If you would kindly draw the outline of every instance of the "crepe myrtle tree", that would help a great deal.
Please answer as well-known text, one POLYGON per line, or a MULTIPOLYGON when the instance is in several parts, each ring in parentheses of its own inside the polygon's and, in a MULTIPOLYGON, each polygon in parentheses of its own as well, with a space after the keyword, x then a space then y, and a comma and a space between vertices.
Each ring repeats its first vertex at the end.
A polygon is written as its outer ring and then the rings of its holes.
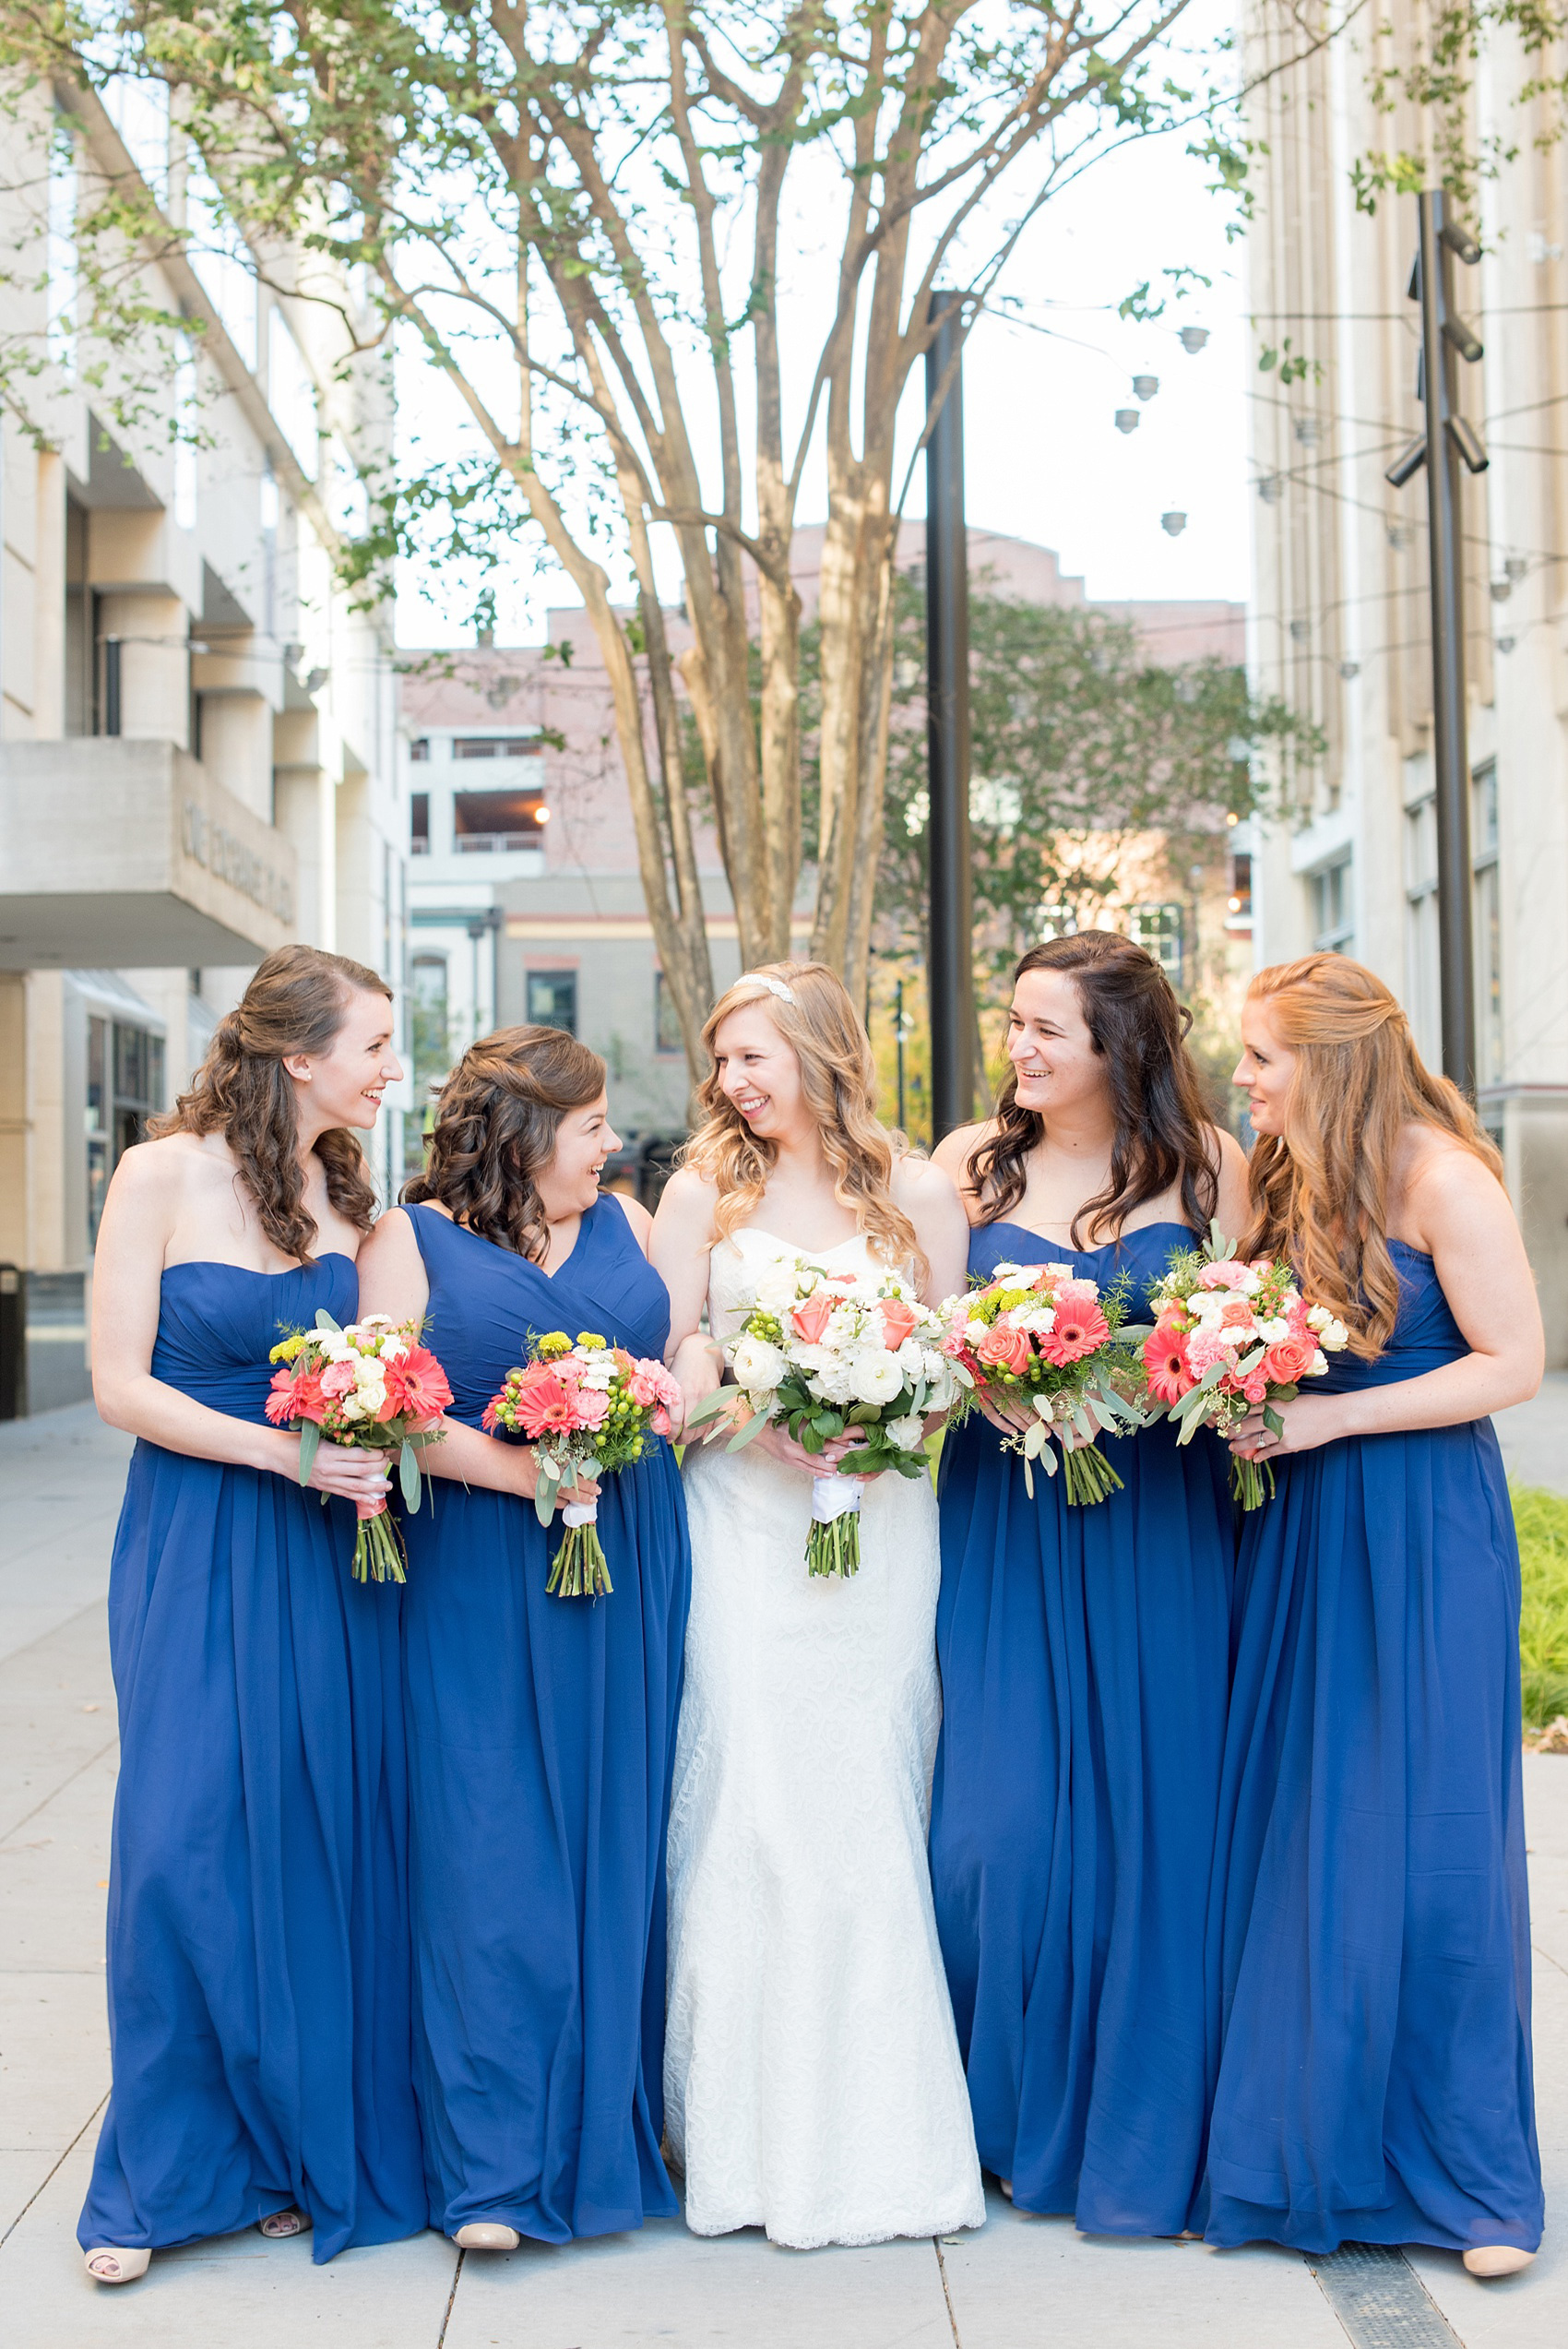
MULTIPOLYGON (((580 592, 608 671, 651 924, 694 1069, 712 987, 696 863, 699 827, 714 823, 747 962, 786 954, 804 864, 815 868, 812 949, 862 989, 883 833, 894 657, 893 548, 909 468, 895 478, 895 417, 926 348, 932 288, 957 286, 968 324, 1001 296, 1006 266, 1049 197, 1126 141, 1173 129, 1233 184, 1242 169, 1206 67, 1172 79, 1173 31, 1191 0, 8 0, 0 29, 0 72, 101 89, 117 75, 161 81, 178 138, 216 185, 262 272, 289 298, 339 308, 351 363, 389 341, 415 351, 457 396, 469 437, 429 433, 372 492, 370 526, 339 546, 343 568, 367 597, 384 595, 393 560, 414 549, 514 565, 524 520, 580 592), (802 837, 800 600, 790 575, 798 499, 819 433, 826 463, 814 834, 802 837), (701 736, 702 781, 695 791, 683 763, 678 678, 701 736), (821 268, 801 252, 800 205, 829 236, 821 268), (684 643, 672 645, 666 603, 678 567, 684 643), (748 638, 760 648, 759 691, 747 692, 748 638)), ((161 217, 128 225, 125 191, 105 212, 109 241, 185 235, 161 217)))

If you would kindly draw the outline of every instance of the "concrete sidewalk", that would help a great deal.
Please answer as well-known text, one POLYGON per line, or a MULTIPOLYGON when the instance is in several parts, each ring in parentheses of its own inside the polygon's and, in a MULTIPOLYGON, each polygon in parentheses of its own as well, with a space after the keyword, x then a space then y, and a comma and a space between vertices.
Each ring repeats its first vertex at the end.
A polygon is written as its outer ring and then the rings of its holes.
MULTIPOLYGON (((1213 2254, 1198 2244, 1083 2238, 1065 2222, 1020 2219, 994 2195, 984 2232, 959 2239, 801 2255, 773 2249, 755 2233, 705 2243, 672 2223, 560 2251, 530 2245, 511 2259, 461 2258, 437 2235, 313 2267, 307 2241, 267 2245, 254 2232, 159 2256, 143 2284, 105 2292, 84 2277, 74 2235, 109 2075, 101 1957, 115 1744, 102 1605, 110 1543, 128 1446, 83 1406, 0 1429, 0 2331, 10 2349, 88 2349, 101 2342, 180 2349, 293 2349, 303 2340, 344 2349, 638 2349, 638 2344, 742 2344, 746 2349, 1538 2349, 1568 2333, 1568 2268, 1562 2215, 1568 2191, 1568 1758, 1526 1757, 1535 1906, 1537 2033, 1541 2133, 1551 2227, 1542 2257, 1523 2279, 1485 2288, 1447 2255, 1415 2252, 1396 2280, 1406 2300, 1396 2316, 1347 2314, 1344 2281, 1277 2249, 1213 2254)), ((1529 1481, 1541 1482, 1564 1451, 1550 1416, 1537 1431, 1504 1432, 1529 1481)))

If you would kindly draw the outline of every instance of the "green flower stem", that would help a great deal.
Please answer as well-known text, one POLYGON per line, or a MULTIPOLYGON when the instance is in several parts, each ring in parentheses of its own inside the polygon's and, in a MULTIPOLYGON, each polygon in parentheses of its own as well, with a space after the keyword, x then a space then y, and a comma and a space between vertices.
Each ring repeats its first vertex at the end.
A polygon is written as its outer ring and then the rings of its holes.
POLYGON ((1268 1463, 1232 1455, 1230 1486, 1232 1495, 1245 1512, 1254 1510, 1274 1496, 1276 1485, 1272 1468, 1268 1463))
POLYGON ((613 1592, 606 1557, 595 1523, 568 1526, 553 1561, 546 1593, 568 1598, 584 1597, 597 1598, 613 1592))
POLYGON ((1064 1497, 1069 1505, 1081 1506, 1097 1504, 1104 1500, 1113 1492, 1123 1488, 1123 1481, 1096 1445, 1089 1444, 1072 1448, 1063 1447, 1064 1497))
POLYGON ((851 1509, 826 1523, 813 1519, 808 1535, 806 1559, 809 1577, 852 1577, 858 1572, 861 1559, 859 1509, 851 1509))
POLYGON ((352 1579, 362 1583, 372 1580, 379 1583, 389 1580, 402 1585, 406 1580, 406 1556, 398 1526, 385 1502, 372 1515, 359 1519, 352 1564, 352 1579))

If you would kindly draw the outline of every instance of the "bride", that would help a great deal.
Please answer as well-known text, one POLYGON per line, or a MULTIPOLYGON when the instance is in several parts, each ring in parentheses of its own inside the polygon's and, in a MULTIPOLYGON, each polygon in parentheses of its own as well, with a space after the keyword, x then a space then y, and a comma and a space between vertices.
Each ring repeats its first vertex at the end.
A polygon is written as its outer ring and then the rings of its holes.
MULTIPOLYGON (((847 1443, 814 1460, 777 1428, 737 1453, 692 1442, 683 1457, 695 1572, 670 1830, 670 1961, 665 2080, 669 2151, 685 2173, 687 2224, 703 2236, 762 2224, 774 2241, 799 2248, 937 2234, 984 2222, 970 2113, 935 1929, 926 1854, 930 1785, 941 1710, 933 1636, 939 1570, 936 1509, 929 1482, 887 1476, 864 1485, 861 1570, 851 1580, 806 1577, 812 1476, 840 1463, 847 1443)), ((779 963, 745 975, 720 998, 704 1031, 714 1066, 698 1096, 706 1115, 659 1205, 651 1252, 672 1296, 671 1361, 691 1408, 713 1391, 724 1371, 719 1343, 743 1321, 762 1270, 784 1258, 856 1272, 908 1271, 931 1301, 962 1287, 968 1231, 953 1184, 934 1166, 900 1156, 873 1115, 874 1069, 864 1031, 838 978, 819 964, 779 963)))

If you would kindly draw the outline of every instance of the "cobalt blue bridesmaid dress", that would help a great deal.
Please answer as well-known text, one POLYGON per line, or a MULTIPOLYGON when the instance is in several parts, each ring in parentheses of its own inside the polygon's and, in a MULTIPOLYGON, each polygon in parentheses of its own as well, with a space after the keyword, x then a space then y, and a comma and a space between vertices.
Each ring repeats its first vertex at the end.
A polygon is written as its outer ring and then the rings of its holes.
MULTIPOLYGON (((660 2156, 665 1961, 665 1838, 690 1573, 683 1501, 672 1451, 660 1441, 641 1462, 603 1481, 598 1520, 614 1590, 599 1601, 547 1595, 550 1563, 561 1532, 540 1528, 531 1501, 433 1478, 428 1504, 410 1520, 404 1655, 411 1790, 417 2080, 426 2142, 430 2224, 451 2235, 471 2220, 494 2220, 548 2242, 626 2229, 679 2208, 660 2156)), ((456 1417, 473 1426, 533 1335, 591 1330, 639 1355, 661 1358, 669 1330, 668 1293, 637 1246, 617 1198, 608 1193, 584 1216, 573 1251, 553 1275, 422 1205, 407 1209, 430 1277, 429 1341, 450 1377, 456 1417)))
MULTIPOLYGON (((1235 1685, 1227 1748, 1217 1927, 1223 1950, 1224 2040, 1212 2128, 1210 2240, 1226 2245, 1263 2237, 1322 2254, 1343 2241, 1537 2248, 1543 2220, 1531 2074, 1529 1945, 1522 1795, 1519 1658, 1520 1565, 1499 1448, 1490 1419, 1458 1425, 1348 1438, 1277 1462, 1277 1496, 1248 1520, 1238 1569, 1235 1685)), ((1391 1343, 1373 1364, 1341 1353, 1313 1393, 1393 1383, 1433 1369, 1467 1353, 1429 1256, 1392 1241, 1402 1296, 1391 1343)))
MULTIPOLYGON (((1067 1507, 1063 1475, 1035 1474, 1035 1499, 992 1425, 976 1414, 944 1445, 941 1482, 943 1569, 937 1631, 944 1718, 934 1780, 931 1847, 935 1904, 983 2166, 1011 2182, 1017 2208, 1073 2215, 1085 2232, 1176 2235, 1200 2214, 1207 2102, 1215 2058, 1216 1985, 1206 1969, 1205 1932, 1225 1727, 1234 1544, 1225 1453, 1206 1434, 1180 1450, 1167 1425, 1100 1443, 1125 1486, 1097 1506, 1067 1507)), ((1078 1252, 1002 1221, 972 1233, 969 1271, 988 1281, 1000 1262, 1065 1262, 1103 1286, 1130 1275, 1133 1318, 1145 1316, 1147 1288, 1194 1235, 1178 1222, 1153 1223, 1102 1247, 1078 1252)))
MULTIPOLYGON (((113 1550, 108 1613, 122 1746, 108 1913, 108 1985, 113 2083, 78 2234, 81 2244, 155 2248, 233 2231, 295 2203, 314 2219, 314 2258, 408 2236, 425 2224, 420 2143, 411 2080, 404 1749, 396 1589, 351 1581, 352 1512, 280 1475, 182 1455, 141 1440, 135 1449, 113 1550)), ((329 1253, 312 1265, 272 1275, 216 1262, 183 1262, 164 1271, 152 1375, 220 1413, 260 1423, 271 1377, 268 1350, 324 1306, 341 1323, 357 1308, 353 1261, 329 1253)))

